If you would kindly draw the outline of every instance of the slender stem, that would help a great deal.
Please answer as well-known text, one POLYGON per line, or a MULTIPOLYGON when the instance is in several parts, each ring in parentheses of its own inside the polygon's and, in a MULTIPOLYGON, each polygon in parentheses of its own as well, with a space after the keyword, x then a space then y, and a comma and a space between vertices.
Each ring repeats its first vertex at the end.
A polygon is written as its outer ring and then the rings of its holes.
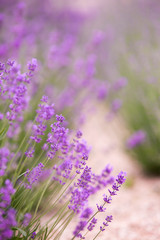
POLYGON ((51 175, 42 193, 38 202, 35 210, 34 215, 35 216, 38 210, 40 204, 44 195, 46 190, 48 187, 50 183, 50 181, 53 175, 51 175))
POLYGON ((89 233, 89 229, 84 235, 83 237, 84 237, 89 233))
MULTIPOLYGON (((27 155, 24 160, 23 160, 24 154, 23 152, 23 156, 22 154, 20 161, 18 162, 18 166, 20 166, 19 170, 17 166, 17 168, 15 172, 14 177, 16 180, 16 175, 19 175, 24 166, 27 159, 28 159, 27 155), (22 162, 23 161, 23 164, 22 162)), ((29 141, 25 148, 24 153, 26 151, 30 144, 30 141, 29 141)), ((32 149, 34 149, 35 143, 35 141, 32 147, 32 149)))
POLYGON ((17 155, 24 143, 29 134, 26 134, 18 148, 11 160, 8 165, 8 167, 9 169, 11 165, 15 159, 17 155))
MULTIPOLYGON (((75 176, 65 189, 63 191, 53 204, 51 205, 49 209, 51 209, 52 206, 52 210, 56 205, 56 204, 66 191, 68 188, 72 183, 76 177, 77 176, 75 176)), ((34 224, 37 220, 36 216, 35 219, 32 220, 34 224)), ((41 217, 45 215, 47 212, 48 211, 49 211, 48 209, 45 213, 44 212, 42 216, 41 214, 41 217)), ((52 218, 47 222, 52 221, 50 220, 54 218, 52 218)))
POLYGON ((94 240, 96 239, 101 232, 101 230, 100 230, 93 239, 94 240))
MULTIPOLYGON (((54 240, 59 239, 59 238, 62 234, 63 232, 71 221, 74 215, 74 213, 71 213, 65 220, 63 223, 64 224, 66 225, 61 229, 59 233, 55 236, 54 240), (68 223, 65 224, 65 223, 66 221, 68 223)), ((62 224, 60 227, 63 226, 62 224)), ((51 238, 53 236, 52 234, 51 238)))

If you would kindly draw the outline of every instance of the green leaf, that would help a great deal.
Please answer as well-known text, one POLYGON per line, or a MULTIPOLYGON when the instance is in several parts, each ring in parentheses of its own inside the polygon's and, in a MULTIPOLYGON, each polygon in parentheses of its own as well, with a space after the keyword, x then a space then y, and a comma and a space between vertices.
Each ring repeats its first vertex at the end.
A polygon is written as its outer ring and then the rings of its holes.
POLYGON ((0 140, 1 140, 5 137, 9 127, 9 124, 5 124, 7 125, 1 129, 0 132, 0 140))
POLYGON ((23 230, 17 227, 13 227, 12 230, 18 230, 22 235, 26 237, 27 235, 27 233, 23 230))

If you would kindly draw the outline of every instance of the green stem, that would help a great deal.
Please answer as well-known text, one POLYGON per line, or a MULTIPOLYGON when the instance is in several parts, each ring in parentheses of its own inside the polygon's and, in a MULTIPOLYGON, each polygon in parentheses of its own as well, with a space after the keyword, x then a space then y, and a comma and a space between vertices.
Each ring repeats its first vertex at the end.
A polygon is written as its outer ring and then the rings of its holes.
POLYGON ((53 175, 51 175, 42 193, 38 202, 35 210, 34 215, 35 216, 38 210, 40 204, 44 195, 46 190, 48 187, 50 183, 50 181, 53 175))
MULTIPOLYGON (((55 237, 54 240, 59 239, 59 238, 62 234, 68 225, 71 221, 74 215, 74 213, 71 213, 65 220, 63 223, 62 225, 61 223, 61 226, 59 228, 65 224, 65 225, 59 232, 55 237), (67 222, 66 224, 64 223, 67 222)), ((53 237, 53 234, 50 236, 53 237)))
POLYGON ((93 239, 94 240, 96 239, 101 232, 101 230, 100 230, 93 239))

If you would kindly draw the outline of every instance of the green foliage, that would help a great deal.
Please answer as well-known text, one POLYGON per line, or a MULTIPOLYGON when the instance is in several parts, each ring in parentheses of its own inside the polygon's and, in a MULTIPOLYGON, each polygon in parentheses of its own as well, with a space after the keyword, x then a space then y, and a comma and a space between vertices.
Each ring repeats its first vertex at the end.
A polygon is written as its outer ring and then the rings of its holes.
POLYGON ((9 126, 8 122, 4 122, 6 123, 2 124, 2 128, 0 130, 0 141, 2 141, 5 137, 8 130, 9 126))

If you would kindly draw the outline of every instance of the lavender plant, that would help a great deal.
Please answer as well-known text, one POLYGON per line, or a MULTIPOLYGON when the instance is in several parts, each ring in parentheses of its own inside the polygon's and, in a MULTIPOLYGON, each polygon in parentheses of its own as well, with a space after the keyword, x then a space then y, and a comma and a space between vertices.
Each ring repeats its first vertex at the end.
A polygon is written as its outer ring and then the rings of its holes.
MULTIPOLYGON (((0 239, 6 240, 9 239, 15 240, 26 239, 59 239, 68 225, 75 217, 79 219, 79 222, 73 233, 72 239, 78 237, 84 239, 95 226, 97 224, 96 215, 105 211, 105 205, 111 202, 112 196, 116 194, 120 187, 125 182, 125 173, 122 172, 115 178, 111 176, 112 169, 108 164, 100 175, 93 173, 87 162, 90 150, 86 143, 82 138, 82 133, 78 130, 74 138, 72 132, 67 127, 66 119, 61 115, 56 115, 54 104, 50 103, 49 98, 43 95, 35 113, 30 114, 32 102, 34 101, 35 97, 33 93, 34 83, 34 79, 37 67, 37 60, 33 59, 28 63, 26 72, 22 73, 21 66, 14 61, 9 60, 5 63, 0 63, 0 114, 1 118, 0 149, 0 173, 1 177, 0 184, 0 239), (105 189, 108 185, 112 185, 108 195, 104 197, 102 205, 97 205, 97 210, 95 214, 89 205, 89 199, 91 195, 95 194, 101 189, 105 189), (43 217, 48 215, 52 213, 46 223, 42 223, 43 217), (83 233, 86 228, 87 233, 83 233)), ((112 219, 112 216, 107 216, 95 238, 101 233, 112 219)))

